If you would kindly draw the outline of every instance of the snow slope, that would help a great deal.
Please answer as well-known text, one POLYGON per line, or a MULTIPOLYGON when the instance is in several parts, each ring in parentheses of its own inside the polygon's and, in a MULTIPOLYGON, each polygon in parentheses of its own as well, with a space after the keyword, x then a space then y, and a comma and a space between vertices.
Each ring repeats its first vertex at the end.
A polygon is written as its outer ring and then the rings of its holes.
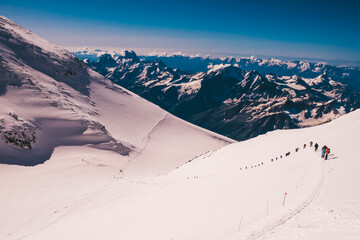
MULTIPOLYGON (((149 151, 148 144, 153 142, 176 149, 171 154, 172 158, 167 166, 174 168, 192 158, 206 151, 215 149, 234 141, 187 123, 169 114, 163 110, 129 91, 115 85, 90 69, 78 59, 66 51, 53 45, 4 17, 0 17, 0 51, 1 55, 0 68, 0 122, 0 133, 2 140, 0 144, 0 163, 17 164, 31 166, 45 162, 49 158, 56 147, 67 145, 71 146, 88 145, 98 149, 118 152, 123 157, 124 161, 129 162, 136 157, 137 161, 150 161, 149 157, 142 154, 143 149, 149 151), (160 131, 164 132, 162 138, 152 140, 150 135, 160 131), (174 134, 179 128, 183 130, 174 141, 174 134), (187 143, 182 146, 181 142, 187 143)), ((161 159, 168 159, 170 153, 162 150, 161 159)))
POLYGON ((177 118, 133 93, 113 84, 108 80, 91 70, 77 58, 18 25, 5 17, 0 17, 0 192, 4 194, 0 198, 0 239, 18 239, 53 224, 71 212, 76 212, 92 197, 104 192, 104 188, 115 179, 126 176, 135 178, 139 175, 156 176, 166 171, 172 170, 204 152, 216 149, 235 141, 195 126, 177 118))
POLYGON ((85 155, 72 156, 78 159, 76 167, 71 160, 62 157, 75 149, 57 148, 56 158, 32 169, 25 169, 21 167, 4 166, 7 174, 0 176, 2 186, 10 193, 1 203, 3 214, 0 222, 5 223, 1 229, 2 239, 201 239, 358 239, 360 232, 359 217, 360 203, 359 205, 360 192, 356 184, 359 180, 360 165, 353 150, 358 148, 359 127, 360 111, 356 111, 329 123, 315 127, 302 129, 277 131, 243 142, 231 144, 220 149, 203 155, 175 170, 163 175, 142 177, 124 176, 104 160, 102 165, 97 165, 96 156, 89 152, 85 155), (320 153, 309 147, 303 149, 302 145, 310 140, 330 147, 333 154, 328 162, 320 158, 320 153), (285 191, 287 193, 284 207, 283 203, 285 191), (291 151, 290 156, 284 157, 287 151, 291 151), (18 204, 18 197, 22 199, 22 205, 18 204), (297 147, 301 149, 297 152, 293 151, 297 147), (21 180, 15 176, 22 176, 21 180))

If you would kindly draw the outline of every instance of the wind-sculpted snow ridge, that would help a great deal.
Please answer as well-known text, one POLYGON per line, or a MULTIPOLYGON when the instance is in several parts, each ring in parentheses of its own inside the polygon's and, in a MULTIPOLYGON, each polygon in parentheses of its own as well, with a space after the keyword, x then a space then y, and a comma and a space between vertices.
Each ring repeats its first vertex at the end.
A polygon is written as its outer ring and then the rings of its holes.
POLYGON ((360 107, 360 95, 359 91, 342 83, 337 78, 332 71, 317 71, 314 78, 301 77, 296 75, 290 76, 282 76, 278 72, 264 75, 255 70, 246 71, 231 61, 213 65, 208 71, 195 74, 190 74, 180 70, 167 67, 161 59, 156 59, 152 61, 138 58, 134 52, 125 51, 125 55, 115 56, 108 54, 101 55, 97 61, 85 60, 88 66, 118 84, 136 93, 175 115, 207 129, 230 137, 237 140, 245 140, 276 129, 291 129, 318 125, 329 121, 360 107))

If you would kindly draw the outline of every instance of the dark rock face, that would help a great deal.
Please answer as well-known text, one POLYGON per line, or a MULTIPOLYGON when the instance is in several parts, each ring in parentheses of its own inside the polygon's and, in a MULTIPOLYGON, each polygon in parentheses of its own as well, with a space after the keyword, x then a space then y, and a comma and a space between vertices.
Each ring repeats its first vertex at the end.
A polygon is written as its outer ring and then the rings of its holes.
POLYGON ((167 67, 162 60, 158 59, 153 60, 139 59, 133 51, 126 51, 124 56, 120 56, 115 59, 106 53, 96 61, 87 61, 88 66, 120 85, 134 92, 174 114, 197 125, 238 140, 245 140, 276 129, 289 129, 316 125, 330 120, 360 107, 360 95, 358 91, 342 83, 333 80, 329 74, 322 73, 313 78, 303 78, 296 75, 292 76, 282 76, 278 74, 271 74, 263 75, 255 70, 245 71, 228 63, 215 66, 206 72, 190 74, 180 70, 167 67))

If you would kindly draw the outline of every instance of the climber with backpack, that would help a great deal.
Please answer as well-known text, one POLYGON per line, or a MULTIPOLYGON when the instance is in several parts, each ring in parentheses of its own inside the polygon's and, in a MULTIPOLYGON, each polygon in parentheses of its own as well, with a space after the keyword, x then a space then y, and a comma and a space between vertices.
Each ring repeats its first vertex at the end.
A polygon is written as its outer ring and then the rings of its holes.
POLYGON ((316 152, 319 146, 316 142, 314 146, 315 148, 315 150, 316 152))
POLYGON ((328 158, 329 153, 330 155, 330 148, 327 148, 325 151, 325 160, 329 159, 328 158))
POLYGON ((327 147, 325 144, 322 148, 322 152, 321 157, 324 158, 327 147))

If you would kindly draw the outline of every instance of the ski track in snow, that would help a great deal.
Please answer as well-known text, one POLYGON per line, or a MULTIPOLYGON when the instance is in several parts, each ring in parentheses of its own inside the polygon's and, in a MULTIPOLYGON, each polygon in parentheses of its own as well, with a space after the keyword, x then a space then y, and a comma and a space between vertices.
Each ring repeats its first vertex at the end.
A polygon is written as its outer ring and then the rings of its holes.
MULTIPOLYGON (((305 201, 292 211, 289 213, 284 215, 279 219, 275 220, 263 227, 259 229, 254 231, 245 238, 247 240, 253 240, 258 239, 266 234, 270 231, 283 224, 287 221, 292 218, 299 213, 311 203, 318 195, 320 191, 326 176, 325 167, 325 162, 320 159, 318 164, 322 165, 321 166, 321 176, 317 184, 310 195, 305 201)), ((55 224, 61 220, 74 213, 84 206, 87 202, 103 192, 107 191, 106 183, 95 191, 89 194, 85 197, 80 200, 80 201, 67 211, 61 215, 42 226, 29 233, 18 238, 20 240, 24 239, 45 229, 50 226, 55 224)), ((253 190, 251 194, 253 201, 254 199, 254 193, 257 191, 259 179, 254 175, 251 180, 254 186, 256 186, 253 190)), ((151 130, 148 135, 147 142, 151 139, 151 133, 165 120, 167 116, 164 116, 151 130)), ((271 163, 276 163, 269 160, 264 162, 264 165, 260 165, 260 167, 265 167, 271 163)), ((124 181, 121 183, 128 184, 136 183, 127 179, 129 181, 124 181)), ((214 152, 210 152, 206 154, 205 158, 211 156, 214 152)), ((213 177, 211 176, 202 176, 199 178, 208 177, 213 177)), ((140 182, 143 184, 147 184, 149 182, 140 182)), ((241 172, 246 170, 240 170, 236 172, 241 172)), ((282 159, 286 161, 286 156, 282 159)), ((240 221, 239 230, 241 226, 241 222, 240 221)), ((314 159, 318 157, 314 155, 314 159)), ((251 171, 250 167, 248 170, 251 171)))
MULTIPOLYGON (((326 176, 325 166, 325 162, 321 159, 319 164, 321 165, 321 176, 319 180, 317 185, 316 185, 311 193, 308 198, 292 211, 284 215, 278 219, 274 220, 270 223, 268 223, 263 227, 257 230, 252 231, 251 233, 247 235, 246 240, 254 240, 258 239, 263 236, 269 232, 282 225, 305 209, 320 193, 321 188, 325 180, 326 176)), ((252 196, 251 199, 255 200, 254 197, 256 191, 258 187, 258 180, 254 175, 251 180, 251 181, 255 187, 250 194, 252 196)), ((217 150, 205 153, 198 158, 207 158, 214 154, 217 150)), ((206 178, 220 176, 224 174, 211 174, 213 175, 201 176, 193 176, 196 178, 206 178)), ((255 164, 253 168, 265 166, 268 164, 265 162, 260 162, 264 164, 255 164)), ((252 166, 248 166, 247 165, 248 169, 244 169, 243 166, 240 171, 244 171, 252 169, 252 166)), ((238 231, 240 231, 242 219, 242 216, 241 218, 238 231)), ((338 157, 330 157, 328 160, 337 158, 338 157)), ((314 159, 317 159, 317 157, 314 152, 314 159)), ((268 163, 275 163, 273 161, 268 163)), ((283 158, 286 159, 285 155, 283 158)), ((246 209, 246 206, 243 207, 246 209)), ((333 156, 333 154, 329 155, 333 156)), ((306 149, 309 150, 309 148, 306 149)))
MULTIPOLYGON (((308 205, 312 203, 315 198, 320 194, 321 189, 326 177, 325 162, 320 158, 319 163, 321 166, 321 175, 317 185, 316 185, 311 193, 308 198, 292 211, 269 223, 259 229, 253 231, 247 235, 246 240, 254 240, 258 239, 262 237, 269 232, 280 226, 284 224, 305 209, 308 205)), ((258 178, 254 175, 251 179, 252 185, 256 186, 255 187, 250 194, 251 195, 251 199, 255 200, 255 193, 258 188, 258 178)), ((210 152, 205 153, 197 158, 207 158, 214 154, 218 149, 217 150, 210 152)), ((213 175, 199 176, 194 176, 194 178, 205 178, 216 177, 224 174, 211 174, 213 175)), ((267 163, 260 161, 261 165, 256 163, 254 168, 259 167, 266 167, 267 163)), ((137 182, 131 181, 131 183, 149 184, 149 182, 143 181, 137 182)), ((247 170, 242 167, 240 171, 252 170, 249 165, 247 170)), ((244 212, 242 215, 239 225, 239 231, 240 231, 242 219, 244 212)), ((319 152, 314 152, 314 159, 319 158, 315 154, 319 152)), ((309 150, 312 148, 308 148, 305 150, 309 150)), ((242 208, 246 209, 246 205, 242 208)), ((270 164, 276 162, 269 162, 270 164)), ((285 160, 285 156, 282 158, 285 160)), ((156 186, 159 183, 155 183, 156 186)))
MULTIPOLYGON (((247 235, 246 240, 255 240, 260 238, 276 228, 284 224, 305 209, 308 205, 312 203, 315 198, 320 194, 321 189, 326 177, 325 162, 320 158, 319 163, 321 166, 321 175, 317 185, 316 185, 311 193, 308 198, 292 211, 269 223, 257 230, 252 231, 251 233, 247 235)), ((255 193, 258 188, 258 178, 254 175, 251 179, 251 181, 255 187, 250 194, 251 195, 251 199, 255 200, 255 193)), ((145 145, 144 150, 150 138, 152 132, 166 119, 167 115, 153 127, 147 136, 145 145)), ((153 183, 148 181, 138 181, 128 180, 128 183, 158 185, 157 181, 153 183)), ((218 149, 211 152, 207 152, 197 158, 207 158, 214 154, 218 149)), ((224 174, 211 174, 213 175, 199 176, 194 176, 194 178, 205 178, 216 177, 224 174)), ((259 161, 264 164, 261 165, 259 164, 255 164, 255 168, 258 167, 266 167, 267 163, 259 161)), ((241 171, 251 170, 251 168, 245 169, 242 167, 241 171)), ((239 231, 240 231, 242 219, 242 215, 239 225, 239 231)), ((318 158, 316 154, 317 152, 314 155, 314 159, 318 158)), ((329 158, 329 160, 335 158, 335 157, 329 158)), ((284 160, 287 157, 283 156, 284 160)), ((276 162, 269 162, 270 164, 276 162)), ((305 150, 311 149, 310 147, 305 150)), ((142 152, 139 152, 138 156, 142 152)), ((246 206, 243 208, 246 209, 246 206)))
POLYGON ((146 148, 151 138, 151 134, 165 121, 169 114, 170 113, 165 113, 164 117, 158 121, 155 125, 148 133, 143 139, 142 141, 144 144, 142 148, 139 151, 133 158, 129 159, 126 165, 121 169, 120 170, 120 174, 121 172, 123 173, 126 168, 131 164, 131 162, 140 156, 146 148))
MULTIPOLYGON (((68 209, 59 209, 59 213, 50 214, 37 225, 33 225, 31 229, 21 232, 22 236, 15 239, 37 239, 38 235, 42 236, 53 229, 57 229, 58 225, 62 226, 63 222, 71 222, 73 218, 76 219, 88 210, 93 211, 97 205, 109 203, 114 203, 122 197, 126 198, 128 193, 134 193, 142 197, 148 193, 157 195, 162 187, 158 188, 160 185, 176 187, 179 182, 179 186, 189 188, 188 184, 198 184, 196 180, 185 182, 187 177, 202 178, 207 179, 218 176, 219 178, 234 175, 240 176, 247 172, 254 172, 245 180, 253 187, 246 192, 250 200, 246 200, 242 204, 241 208, 233 208, 238 210, 242 208, 241 218, 234 218, 226 224, 236 225, 236 230, 231 230, 226 233, 232 239, 242 239, 251 240, 260 239, 275 229, 283 225, 288 221, 298 215, 311 204, 320 194, 324 183, 330 170, 326 168, 328 162, 318 157, 319 151, 313 153, 313 148, 308 147, 300 153, 292 152, 289 158, 284 156, 276 161, 274 157, 271 162, 268 153, 260 157, 256 157, 249 162, 239 162, 235 165, 226 167, 219 172, 215 169, 220 165, 213 165, 213 161, 224 164, 233 162, 235 161, 227 161, 238 155, 226 155, 227 151, 233 147, 241 149, 241 144, 247 143, 236 143, 235 145, 226 147, 221 150, 210 151, 201 155, 191 163, 183 165, 184 169, 180 168, 180 172, 175 171, 175 176, 170 174, 169 178, 155 177, 135 182, 136 178, 127 177, 118 181, 112 179, 115 185, 111 184, 107 187, 108 180, 84 195, 68 204, 68 209), (294 203, 289 209, 283 208, 278 214, 274 215, 267 222, 267 218, 259 218, 251 225, 247 226, 249 223, 248 216, 245 216, 245 226, 243 220, 243 215, 251 214, 248 209, 256 199, 255 195, 259 190, 266 180, 261 178, 260 171, 256 175, 257 169, 277 168, 285 170, 285 166, 277 165, 292 161, 291 156, 300 156, 295 158, 299 164, 306 159, 302 168, 300 178, 310 179, 310 186, 307 182, 308 190, 305 194, 299 195, 300 199, 290 200, 294 203), (97 195, 106 195, 106 197, 98 198, 97 195), (204 168, 204 164, 209 165, 209 169, 204 168), (116 186, 121 186, 121 192, 116 186), (251 165, 256 167, 250 169, 251 165), (101 203, 101 199, 106 201, 101 203), (245 170, 245 166, 249 167, 245 170)), ((153 125, 143 139, 143 144, 142 149, 137 156, 141 154, 152 140, 152 136, 166 120, 168 116, 166 113, 162 118, 153 125)), ((209 239, 215 239, 214 236, 221 236, 213 229, 210 228, 201 235, 208 235, 209 239)), ((200 235, 201 232, 196 232, 192 237, 199 236, 199 239, 207 239, 200 235)), ((276 156, 280 156, 274 152, 280 152, 280 146, 271 153, 276 156)), ((286 146, 287 149, 293 149, 294 143, 290 143, 292 147, 286 146)), ((332 154, 329 159, 335 159, 338 157, 332 154)), ((285 174, 281 180, 286 181, 285 174)), ((336 152, 336 146, 331 144, 332 148, 333 146, 336 152)), ((151 207, 157 207, 157 205, 148 205, 151 207)), ((222 239, 228 239, 224 235, 222 239)), ((221 219, 226 220, 222 215, 221 219)))
POLYGON ((321 176, 318 183, 306 201, 305 201, 296 208, 291 212, 285 215, 279 219, 272 222, 268 224, 264 227, 258 230, 253 231, 246 239, 247 240, 254 240, 258 239, 266 234, 271 231, 287 222, 287 221, 291 219, 298 214, 308 206, 320 193, 321 188, 324 182, 326 177, 325 164, 323 161, 320 162, 321 166, 321 176))

